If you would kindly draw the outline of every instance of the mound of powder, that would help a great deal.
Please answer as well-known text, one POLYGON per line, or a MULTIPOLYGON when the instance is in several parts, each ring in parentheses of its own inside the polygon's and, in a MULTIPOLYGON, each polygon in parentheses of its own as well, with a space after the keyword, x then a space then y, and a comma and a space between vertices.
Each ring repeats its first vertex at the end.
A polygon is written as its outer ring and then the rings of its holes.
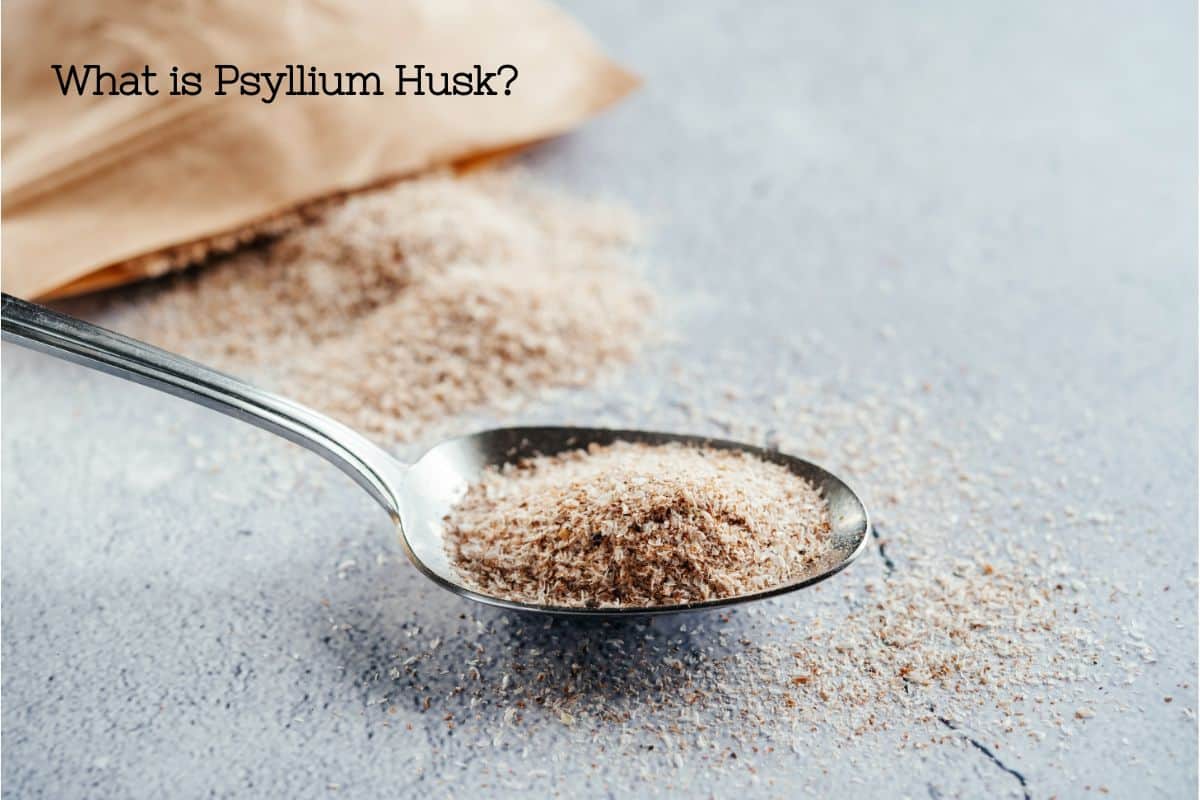
POLYGON ((579 607, 652 606, 704 601, 760 591, 800 578, 821 561, 830 529, 828 507, 819 490, 784 467, 742 452, 671 444, 656 446, 621 442, 535 458, 487 471, 446 518, 446 548, 453 564, 468 584, 485 593, 523 602, 579 607))
POLYGON ((504 407, 548 388, 580 385, 635 356, 653 306, 652 294, 633 266, 632 253, 637 236, 637 222, 627 210, 567 196, 534 184, 517 171, 457 176, 435 174, 406 181, 329 206, 316 221, 269 243, 147 287, 136 299, 130 331, 154 343, 253 379, 391 441, 409 439, 427 423, 474 409, 504 407))

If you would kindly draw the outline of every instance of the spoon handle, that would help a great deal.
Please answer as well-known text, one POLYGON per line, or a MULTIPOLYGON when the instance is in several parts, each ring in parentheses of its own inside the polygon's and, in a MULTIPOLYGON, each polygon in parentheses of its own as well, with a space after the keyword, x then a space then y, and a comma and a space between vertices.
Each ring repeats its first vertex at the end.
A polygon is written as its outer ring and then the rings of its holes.
POLYGON ((312 410, 220 372, 151 345, 3 293, 0 315, 3 339, 175 395, 260 427, 313 451, 335 464, 363 487, 394 516, 398 516, 398 495, 405 468, 386 452, 350 428, 312 410))

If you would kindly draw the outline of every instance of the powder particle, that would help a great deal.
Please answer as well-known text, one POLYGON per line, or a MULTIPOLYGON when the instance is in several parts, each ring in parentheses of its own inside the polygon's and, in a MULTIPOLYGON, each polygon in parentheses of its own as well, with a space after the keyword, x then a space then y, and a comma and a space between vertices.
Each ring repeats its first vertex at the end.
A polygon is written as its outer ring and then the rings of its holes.
POLYGON ((447 548, 454 564, 470 584, 484 593, 525 602, 576 607, 658 606, 709 600, 757 592, 794 581, 821 563, 830 528, 827 505, 819 490, 784 467, 743 452, 671 444, 654 446, 621 442, 532 459, 487 471, 447 518, 447 548))
POLYGON ((470 410, 505 407, 548 388, 583 385, 607 368, 632 360, 646 331, 654 299, 631 262, 638 227, 628 211, 550 192, 513 171, 459 177, 437 174, 406 181, 326 208, 315 223, 289 232, 264 247, 243 251, 188 274, 171 277, 146 290, 137 302, 131 332, 157 344, 243 375, 389 440, 407 440, 427 423, 470 410))

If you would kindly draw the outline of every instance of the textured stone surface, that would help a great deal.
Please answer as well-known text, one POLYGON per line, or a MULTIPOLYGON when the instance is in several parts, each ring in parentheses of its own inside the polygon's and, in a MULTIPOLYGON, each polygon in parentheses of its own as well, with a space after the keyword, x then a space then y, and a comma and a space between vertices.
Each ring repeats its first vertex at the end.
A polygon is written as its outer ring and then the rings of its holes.
MULTIPOLYGON (((449 696, 473 648, 632 634, 561 627, 475 608, 431 586, 406 564, 383 515, 332 467, 264 434, 173 399, 6 345, 3 352, 3 791, 9 797, 385 796, 463 790, 628 796, 663 784, 697 793, 791 796, 803 789, 917 796, 1086 796, 1103 786, 1115 796, 1186 796, 1196 787, 1196 302, 1195 9, 1188 3, 938 4, 907 12, 889 4, 691 4, 676 14, 630 1, 575 8, 599 38, 647 79, 638 96, 578 134, 545 146, 527 162, 563 184, 626 199, 657 221, 652 259, 657 283, 676 295, 677 354, 703 362, 719 347, 744 352, 741 382, 775 381, 779 338, 820 334, 822 344, 794 369, 858 386, 927 379, 941 386, 933 411, 948 420, 1034 408, 1041 433, 1006 437, 1003 456, 1012 466, 1042 459, 1046 429, 1097 479, 1095 485, 1063 488, 1063 504, 1122 510, 1119 549, 1081 536, 1069 554, 1097 586, 1124 585, 1098 610, 1103 630, 1120 639, 1134 623, 1157 654, 1132 684, 1086 686, 1095 715, 1070 736, 1032 740, 974 727, 1027 786, 972 747, 896 748, 895 731, 845 742, 815 730, 789 751, 741 755, 741 769, 714 770, 695 753, 614 757, 549 724, 495 745, 503 707, 487 706, 457 729, 420 708, 425 695, 449 696), (419 691, 374 680, 396 655, 430 648, 439 650, 419 691)), ((681 427, 666 407, 623 408, 623 392, 654 397, 654 371, 635 370, 621 383, 526 411, 527 420, 605 418, 681 427)), ((622 750, 642 751, 659 740, 631 727, 622 750)), ((651 629, 670 638, 682 623, 664 619, 651 629)), ((852 570, 881 570, 867 558, 852 570)))

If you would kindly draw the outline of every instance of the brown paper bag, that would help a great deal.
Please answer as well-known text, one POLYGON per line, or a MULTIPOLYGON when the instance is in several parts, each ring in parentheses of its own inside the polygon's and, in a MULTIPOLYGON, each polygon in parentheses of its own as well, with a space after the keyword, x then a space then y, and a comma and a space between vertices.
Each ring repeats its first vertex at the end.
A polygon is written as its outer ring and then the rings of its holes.
POLYGON ((176 267, 292 221, 295 210, 322 198, 359 189, 436 165, 462 162, 559 134, 631 91, 637 81, 603 55, 587 35, 563 13, 536 0, 361 0, 347 4, 314 0, 229 0, 195 3, 147 0, 27 0, 3 5, 3 281, 5 291, 24 297, 60 296, 107 287, 176 267), (290 63, 332 72, 372 70, 382 75, 384 96, 280 96, 268 105, 260 97, 214 96, 217 64, 234 64, 243 71, 283 71, 290 63), (519 71, 508 96, 396 96, 396 64, 418 65, 433 73, 514 65, 519 71), (159 96, 63 96, 52 66, 91 63, 118 72, 152 67, 159 96), (204 91, 198 96, 168 96, 169 70, 201 71, 204 91))

